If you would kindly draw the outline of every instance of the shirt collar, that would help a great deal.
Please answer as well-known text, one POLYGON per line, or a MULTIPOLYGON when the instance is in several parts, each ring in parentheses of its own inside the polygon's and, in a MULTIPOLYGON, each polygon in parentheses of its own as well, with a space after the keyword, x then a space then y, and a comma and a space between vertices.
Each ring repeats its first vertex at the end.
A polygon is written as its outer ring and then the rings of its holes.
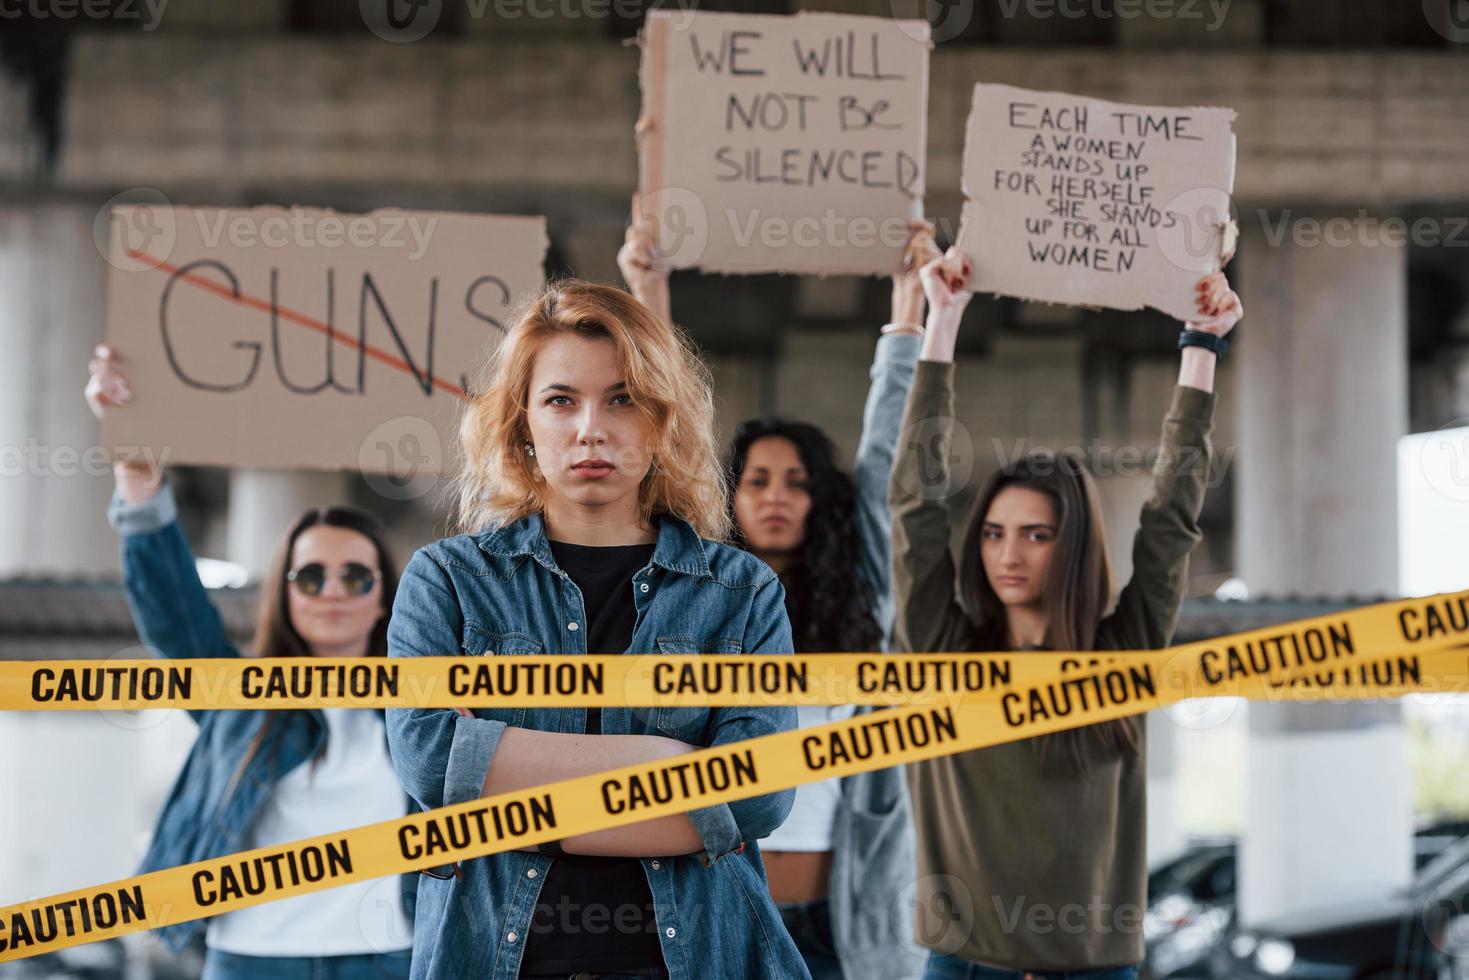
MULTIPOLYGON (((655 515, 658 526, 658 535, 652 563, 669 571, 701 577, 712 577, 704 542, 687 522, 670 514, 655 515)), ((542 513, 535 513, 497 529, 480 534, 473 539, 481 550, 490 555, 505 558, 531 556, 548 569, 559 570, 550 549, 542 513)))

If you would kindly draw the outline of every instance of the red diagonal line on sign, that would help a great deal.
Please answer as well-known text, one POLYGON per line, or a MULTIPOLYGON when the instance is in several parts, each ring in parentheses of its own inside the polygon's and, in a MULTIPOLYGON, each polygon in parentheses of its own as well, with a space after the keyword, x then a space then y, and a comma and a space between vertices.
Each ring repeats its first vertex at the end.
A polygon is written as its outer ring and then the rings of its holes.
MULTIPOLYGON (((296 311, 277 306, 274 310, 280 319, 313 329, 353 348, 361 350, 368 356, 395 369, 417 377, 415 370, 404 360, 369 344, 363 344, 323 322, 296 311)), ((227 286, 209 280, 195 273, 187 273, 179 277, 184 281, 217 295, 231 302, 267 313, 271 312, 272 306, 269 301, 246 295, 235 296, 227 286)), ((151 268, 164 270, 172 274, 179 273, 180 267, 138 251, 129 250, 125 253, 133 259, 149 263, 151 268)), ((470 401, 468 393, 458 385, 435 376, 431 376, 432 385, 470 401)))

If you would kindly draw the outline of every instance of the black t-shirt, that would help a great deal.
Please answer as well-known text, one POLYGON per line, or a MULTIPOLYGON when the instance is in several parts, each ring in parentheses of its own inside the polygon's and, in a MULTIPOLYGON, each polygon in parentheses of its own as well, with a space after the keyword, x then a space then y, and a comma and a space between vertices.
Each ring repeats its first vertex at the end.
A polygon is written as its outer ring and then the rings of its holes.
MULTIPOLYGON (((640 862, 633 858, 568 855, 556 858, 546 876, 533 916, 521 967, 522 975, 628 970, 664 966, 654 915, 653 898, 640 862)), ((582 592, 586 614, 587 653, 623 654, 631 644, 636 618, 630 579, 651 560, 656 545, 597 547, 549 542, 555 560, 582 592)), ((601 734, 601 709, 588 709, 586 733, 601 734)))

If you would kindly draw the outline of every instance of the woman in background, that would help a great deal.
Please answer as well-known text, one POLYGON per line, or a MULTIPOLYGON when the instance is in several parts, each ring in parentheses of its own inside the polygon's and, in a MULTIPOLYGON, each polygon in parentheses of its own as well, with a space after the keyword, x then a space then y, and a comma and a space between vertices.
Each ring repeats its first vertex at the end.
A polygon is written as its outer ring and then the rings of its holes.
MULTIPOLYGON (((1198 319, 1185 325, 1178 382, 1163 428, 1153 494, 1144 506, 1133 550, 1133 576, 1110 615, 1111 577, 1097 488, 1077 457, 1036 451, 1004 467, 983 488, 964 535, 957 566, 950 552, 949 504, 909 488, 946 484, 954 413, 954 351, 971 269, 968 258, 955 249, 921 271, 930 307, 922 354, 904 422, 938 424, 937 438, 903 447, 892 480, 898 649, 912 652, 1157 649, 1170 643, 1186 588, 1189 554, 1202 536, 1197 525, 1208 474, 1215 365, 1243 308, 1221 272, 1197 284, 1198 319)), ((1135 716, 916 763, 908 769, 918 832, 920 909, 970 913, 943 936, 929 961, 928 980, 1134 980, 1144 955, 1146 781, 1143 719, 1135 716)))
MULTIPOLYGON (((404 816, 410 804, 389 759, 382 710, 327 708, 323 709, 190 711, 199 732, 159 818, 139 874, 404 816)), ((411 945, 409 912, 416 875, 341 886, 160 928, 160 937, 175 954, 205 929, 205 980, 252 980, 256 978, 360 980, 408 976, 411 945)), ((347 507, 309 509, 285 532, 262 584, 254 647, 247 655, 259 657, 381 657, 386 655, 387 620, 398 576, 381 528, 370 516, 347 507)), ((241 657, 197 575, 195 560, 179 522, 170 481, 152 464, 118 462, 108 520, 121 536, 124 589, 140 639, 159 655, 170 658, 241 657)), ((85 395, 96 417, 125 408, 134 396, 114 350, 104 344, 96 350, 85 395)))
MULTIPOLYGON (((924 297, 918 269, 938 255, 931 223, 915 221, 892 287, 891 317, 877 339, 858 447, 851 477, 838 466, 833 442, 816 425, 783 419, 753 419, 739 425, 728 454, 736 542, 769 565, 784 584, 796 653, 867 652, 887 649, 893 616, 887 489, 904 406, 921 345, 924 297)), ((771 895, 815 980, 900 980, 921 975, 925 957, 911 941, 911 915, 900 895, 913 881, 915 863, 912 818, 901 766, 798 786, 791 816, 765 841, 764 852, 771 895)), ((634 220, 618 262, 634 294, 667 317, 670 292, 648 223, 634 220)), ((848 706, 797 707, 800 727, 842 720, 873 709, 848 706)))

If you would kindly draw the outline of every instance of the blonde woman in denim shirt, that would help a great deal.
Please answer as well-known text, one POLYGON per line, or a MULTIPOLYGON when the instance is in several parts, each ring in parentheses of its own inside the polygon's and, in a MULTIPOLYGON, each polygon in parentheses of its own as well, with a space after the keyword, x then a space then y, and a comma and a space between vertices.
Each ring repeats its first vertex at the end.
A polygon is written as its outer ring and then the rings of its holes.
MULTIPOLYGON (((814 425, 782 419, 754 419, 739 425, 728 455, 737 541, 781 575, 798 653, 885 650, 893 622, 887 489, 902 415, 921 345, 925 298, 917 270, 938 255, 929 222, 914 222, 901 271, 893 277, 892 313, 876 344, 853 475, 839 469, 830 439, 814 425)), ((912 940, 912 914, 902 896, 913 880, 916 860, 911 811, 901 766, 798 787, 791 818, 766 842, 767 875, 784 921, 815 980, 905 980, 922 974, 926 957, 912 940)), ((650 226, 639 220, 630 226, 618 263, 634 293, 667 318, 669 297, 667 267, 660 263, 650 226)), ((801 726, 821 724, 869 710, 837 706, 797 709, 801 726)))
MULTIPOLYGON (((792 644, 781 583, 763 562, 722 542, 729 530, 707 373, 680 332, 620 289, 569 280, 551 286, 529 304, 496 349, 461 426, 460 534, 419 549, 404 571, 388 634, 390 656, 640 653, 790 653, 792 644)), ((757 842, 781 824, 795 793, 784 791, 425 870, 418 887, 413 977, 668 977, 679 980, 808 976, 768 894, 757 842)), ((521 707, 490 710, 409 709, 388 711, 389 744, 403 784, 424 808, 440 807, 632 764, 657 764, 700 747, 726 744, 790 729, 797 719, 794 707, 569 709, 521 707)))
MULTIPOLYGON (((165 804, 139 874, 403 816, 409 804, 388 757, 381 710, 332 708, 288 711, 191 711, 199 733, 165 804)), ((407 977, 411 944, 409 912, 416 876, 363 882, 232 911, 222 899, 218 916, 159 928, 165 947, 178 953, 202 930, 206 937, 205 980, 384 980, 407 977)), ((386 652, 386 621, 398 575, 379 526, 370 516, 348 508, 307 510, 285 534, 263 583, 253 655, 262 657, 383 656, 386 652)), ((157 654, 168 658, 240 657, 200 581, 167 478, 153 465, 119 463, 108 519, 122 537, 123 585, 139 636, 157 654)), ((131 402, 134 394, 111 347, 101 345, 91 363, 86 398, 98 418, 131 402)), ((247 866, 241 874, 245 892, 255 895, 269 872, 247 866)))

